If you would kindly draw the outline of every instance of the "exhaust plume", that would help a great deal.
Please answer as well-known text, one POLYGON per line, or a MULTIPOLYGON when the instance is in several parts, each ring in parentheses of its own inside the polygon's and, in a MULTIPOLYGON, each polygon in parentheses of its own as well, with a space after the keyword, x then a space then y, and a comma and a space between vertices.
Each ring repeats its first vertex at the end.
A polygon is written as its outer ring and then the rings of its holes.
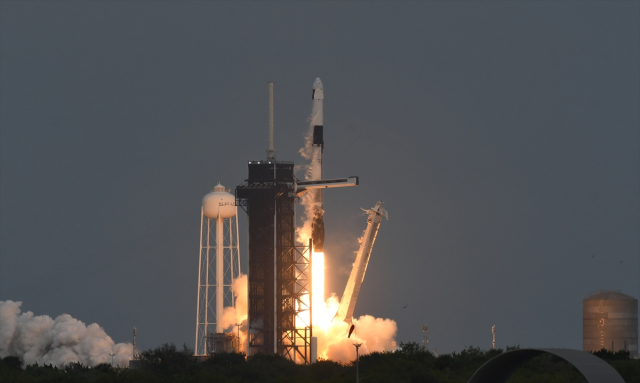
POLYGON ((225 307, 223 313, 221 322, 224 329, 232 331, 235 334, 237 334, 236 324, 241 324, 240 331, 240 351, 245 352, 246 354, 247 327, 248 309, 248 278, 246 274, 242 274, 232 282, 232 291, 236 299, 235 307, 225 307))
POLYGON ((49 364, 59 367, 72 363, 81 363, 86 366, 92 367, 102 363, 112 363, 110 354, 114 354, 113 359, 114 364, 121 367, 127 367, 131 357, 132 347, 130 343, 115 343, 97 323, 88 326, 67 314, 63 314, 54 319, 46 315, 36 316, 30 311, 22 313, 20 308, 22 302, 7 301, 0 301, 0 357, 13 356, 19 357, 25 365, 38 364, 49 364))
MULTIPOLYGON (((354 333, 348 338, 350 324, 343 321, 334 320, 340 304, 334 292, 325 300, 325 270, 324 253, 314 251, 313 256, 313 335, 318 338, 318 357, 343 362, 347 362, 355 359, 356 355, 353 343, 362 343, 361 354, 379 351, 392 350, 396 348, 395 336, 397 332, 397 323, 390 319, 376 318, 368 314, 352 320, 355 327, 354 333)), ((309 160, 309 164, 300 168, 305 170, 304 176, 306 180, 322 179, 321 151, 314 150, 314 127, 323 123, 314 121, 314 116, 318 115, 316 108, 318 104, 314 101, 314 108, 309 119, 310 125, 305 138, 305 146, 298 151, 304 159, 309 160)), ((296 230, 297 240, 300 244, 306 245, 312 236, 314 220, 324 214, 324 208, 314 192, 310 191, 304 194, 301 199, 301 203, 304 207, 303 222, 296 230)))

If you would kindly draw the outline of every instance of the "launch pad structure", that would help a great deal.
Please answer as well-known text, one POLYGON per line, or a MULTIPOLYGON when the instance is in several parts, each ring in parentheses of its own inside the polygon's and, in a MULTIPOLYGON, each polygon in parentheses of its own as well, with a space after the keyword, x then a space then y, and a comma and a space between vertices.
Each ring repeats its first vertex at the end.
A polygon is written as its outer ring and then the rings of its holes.
POLYGON ((358 177, 323 180, 321 168, 323 147, 322 104, 323 96, 321 80, 315 79, 313 97, 313 138, 314 162, 320 165, 320 170, 310 180, 298 181, 294 176, 294 162, 276 161, 273 143, 273 83, 268 83, 269 97, 269 145, 265 161, 249 161, 248 166, 249 177, 235 189, 235 206, 240 206, 248 215, 248 325, 247 356, 259 353, 275 353, 300 364, 309 364, 315 361, 316 352, 312 330, 312 253, 316 245, 321 248, 324 241, 324 227, 321 214, 315 215, 311 238, 308 245, 296 245, 296 232, 295 204, 304 193, 311 191, 322 214, 322 189, 355 186, 359 184, 358 177))
MULTIPOLYGON (((266 160, 248 161, 248 178, 235 189, 235 196, 219 184, 203 197, 201 217, 197 312, 194 356, 204 358, 214 353, 239 351, 245 348, 241 344, 240 329, 244 324, 229 321, 226 308, 236 308, 236 280, 241 277, 239 254, 237 207, 241 207, 248 215, 248 309, 246 347, 247 356, 274 353, 300 364, 311 364, 317 360, 317 344, 313 334, 313 300, 312 267, 314 248, 323 260, 324 224, 323 189, 357 186, 360 182, 357 176, 323 180, 322 163, 324 145, 323 128, 323 85, 317 77, 313 87, 313 105, 310 135, 307 148, 313 153, 305 181, 295 178, 293 162, 277 161, 273 144, 273 83, 269 83, 269 144, 266 160), (313 209, 309 244, 297 245, 295 205, 306 192, 305 198, 313 209), (238 329, 237 336, 230 330, 234 324, 238 329)), ((366 210, 369 214, 368 225, 356 263, 336 317, 350 324, 353 311, 382 216, 387 216, 381 201, 374 208, 366 210)))
POLYGON ((250 161, 248 165, 249 177, 244 183, 236 188, 236 205, 241 207, 247 213, 249 237, 248 245, 249 259, 248 280, 249 307, 248 312, 248 355, 259 353, 275 353, 297 362, 307 364, 311 362, 312 315, 311 310, 311 262, 312 246, 296 246, 295 231, 295 216, 296 188, 293 163, 273 160, 269 161, 250 161))

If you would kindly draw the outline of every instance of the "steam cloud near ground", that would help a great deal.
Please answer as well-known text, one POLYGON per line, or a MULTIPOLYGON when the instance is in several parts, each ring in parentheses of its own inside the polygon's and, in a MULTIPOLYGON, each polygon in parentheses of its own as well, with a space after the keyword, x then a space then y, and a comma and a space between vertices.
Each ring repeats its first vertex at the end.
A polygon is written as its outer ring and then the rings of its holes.
POLYGON ((223 328, 228 329, 233 329, 233 332, 237 334, 236 324, 241 324, 240 329, 240 346, 241 351, 246 353, 248 306, 248 278, 246 274, 242 274, 232 282, 232 291, 236 299, 236 303, 235 307, 225 307, 224 310, 221 322, 223 328))
POLYGON ((86 366, 95 366, 101 363, 111 363, 112 358, 110 354, 114 354, 113 359, 114 366, 127 367, 132 351, 132 345, 128 343, 115 343, 97 323, 88 326, 67 314, 63 314, 54 319, 46 315, 36 316, 30 311, 21 313, 22 302, 7 301, 0 301, 0 357, 13 356, 19 357, 23 362, 25 366, 37 363, 40 365, 49 364, 59 367, 72 363, 79 362, 86 366))
MULTIPOLYGON (((349 339, 347 337, 350 325, 344 322, 330 319, 320 326, 313 325, 313 335, 318 338, 318 357, 320 358, 343 362, 351 361, 356 359, 354 343, 361 343, 360 355, 376 352, 395 350, 397 346, 395 340, 395 336, 397 332, 397 323, 391 319, 376 318, 370 315, 364 315, 353 319, 355 330, 349 339)), ((324 318, 333 318, 338 309, 339 303, 338 299, 333 295, 327 299, 325 307, 319 309, 324 312, 324 318)))

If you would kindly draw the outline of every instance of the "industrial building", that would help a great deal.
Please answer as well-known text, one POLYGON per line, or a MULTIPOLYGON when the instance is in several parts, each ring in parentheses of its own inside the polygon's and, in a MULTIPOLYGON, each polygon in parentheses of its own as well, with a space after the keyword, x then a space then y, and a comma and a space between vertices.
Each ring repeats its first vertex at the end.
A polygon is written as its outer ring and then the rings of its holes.
POLYGON ((599 291, 592 293, 583 300, 583 350, 593 352, 605 349, 615 353, 622 350, 629 352, 631 357, 638 357, 638 300, 631 296, 624 294, 619 291, 599 291))

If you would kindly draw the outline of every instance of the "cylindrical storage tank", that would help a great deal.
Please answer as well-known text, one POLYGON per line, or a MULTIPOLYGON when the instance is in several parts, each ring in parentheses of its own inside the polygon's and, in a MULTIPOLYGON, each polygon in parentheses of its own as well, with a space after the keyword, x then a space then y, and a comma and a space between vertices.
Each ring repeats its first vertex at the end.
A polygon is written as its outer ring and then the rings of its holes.
POLYGON ((629 351, 632 357, 638 356, 638 299, 617 291, 599 291, 587 296, 583 301, 583 351, 595 352, 604 349, 614 352, 624 350, 629 351))
POLYGON ((233 194, 227 193, 223 185, 219 184, 214 187, 213 191, 205 195, 202 203, 204 216, 208 218, 230 218, 236 215, 235 198, 233 194))

